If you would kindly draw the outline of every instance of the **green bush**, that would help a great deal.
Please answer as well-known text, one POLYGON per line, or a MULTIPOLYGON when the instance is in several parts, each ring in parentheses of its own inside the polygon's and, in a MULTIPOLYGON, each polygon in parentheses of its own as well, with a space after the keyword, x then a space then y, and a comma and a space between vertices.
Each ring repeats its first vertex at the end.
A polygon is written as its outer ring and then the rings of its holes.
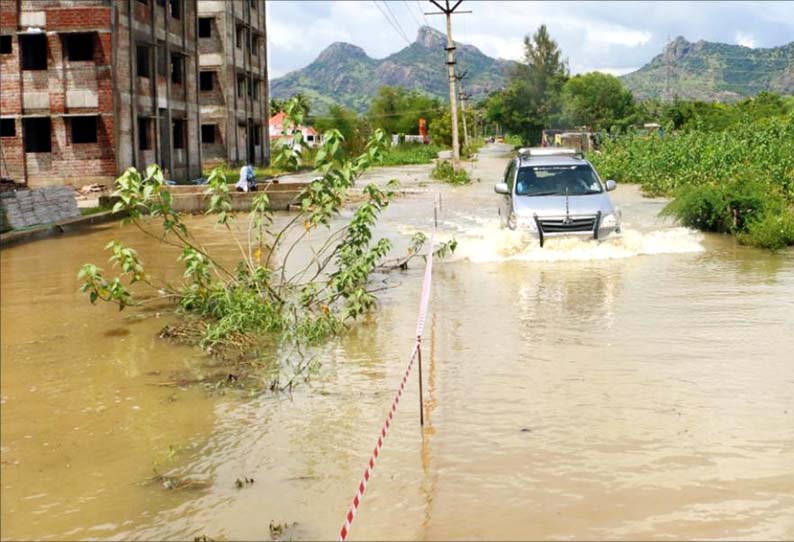
POLYGON ((437 156, 439 151, 444 150, 441 145, 431 143, 426 145, 421 143, 404 143, 390 147, 385 154, 382 165, 388 166, 411 165, 431 163, 437 156))
POLYGON ((471 179, 468 174, 464 169, 456 169, 450 161, 439 161, 431 172, 431 177, 434 179, 457 185, 462 185, 470 183, 471 179))
POLYGON ((767 192, 762 184, 757 182, 729 182, 729 183, 687 187, 680 188, 674 201, 667 206, 663 213, 677 218, 683 225, 707 231, 722 233, 732 233, 746 230, 749 223, 768 212, 778 211, 784 207, 781 197, 767 192))
POLYGON ((746 232, 741 232, 736 236, 741 243, 772 250, 777 250, 794 245, 794 211, 786 210, 781 213, 776 213, 770 212, 766 214, 758 220, 750 222, 746 232))
POLYGON ((774 191, 768 189, 758 181, 732 182, 681 188, 678 192, 676 198, 663 210, 663 214, 675 217, 684 225, 706 231, 734 234, 741 243, 776 250, 794 244, 794 211, 788 205, 784 197, 774 191))
POLYGON ((511 145, 516 149, 523 147, 523 142, 520 136, 511 134, 504 136, 504 143, 511 145))

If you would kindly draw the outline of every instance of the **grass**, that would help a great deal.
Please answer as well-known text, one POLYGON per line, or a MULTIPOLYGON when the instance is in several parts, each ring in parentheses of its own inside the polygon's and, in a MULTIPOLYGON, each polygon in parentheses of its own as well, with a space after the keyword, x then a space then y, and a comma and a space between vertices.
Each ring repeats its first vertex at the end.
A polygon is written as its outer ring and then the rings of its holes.
POLYGON ((450 184, 459 185, 469 184, 471 179, 465 169, 455 169, 452 163, 448 161, 439 161, 432 171, 430 176, 434 179, 439 180, 450 184))
POLYGON ((101 213, 103 212, 110 211, 112 208, 108 206, 98 206, 96 207, 88 207, 80 208, 80 212, 82 216, 88 216, 101 213))
MULTIPOLYGON (((302 172, 308 171, 312 169, 311 167, 305 167, 296 171, 277 168, 272 166, 264 167, 258 166, 254 168, 255 175, 258 182, 276 177, 302 172)), ((227 183, 232 184, 236 183, 239 179, 239 173, 241 166, 231 166, 224 164, 220 164, 227 178, 227 183)), ((203 177, 208 177, 214 168, 205 168, 203 171, 203 177)))
POLYGON ((437 158, 438 152, 446 148, 437 144, 403 143, 392 147, 388 150, 381 165, 386 166, 416 165, 421 164, 428 164, 437 158))

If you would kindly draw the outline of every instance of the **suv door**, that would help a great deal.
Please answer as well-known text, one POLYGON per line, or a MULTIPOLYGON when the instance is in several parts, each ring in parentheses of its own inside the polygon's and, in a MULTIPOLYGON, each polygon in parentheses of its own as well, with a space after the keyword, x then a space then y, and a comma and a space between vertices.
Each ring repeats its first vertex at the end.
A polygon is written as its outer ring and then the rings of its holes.
POLYGON ((509 190, 509 194, 501 195, 499 205, 499 214, 501 227, 507 227, 509 218, 512 212, 512 199, 515 176, 516 168, 516 160, 512 159, 505 170, 504 181, 507 185, 509 190))

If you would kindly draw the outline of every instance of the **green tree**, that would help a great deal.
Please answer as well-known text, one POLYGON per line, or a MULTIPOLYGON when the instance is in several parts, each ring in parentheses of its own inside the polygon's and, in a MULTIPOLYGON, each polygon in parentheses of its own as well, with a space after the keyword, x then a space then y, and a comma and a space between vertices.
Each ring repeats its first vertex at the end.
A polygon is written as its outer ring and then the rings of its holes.
POLYGON ((271 116, 278 114, 284 110, 284 100, 281 100, 271 97, 269 101, 269 107, 271 116))
POLYGON ((424 118, 429 122, 438 117, 443 107, 440 101, 436 98, 431 97, 414 90, 409 91, 401 87, 384 86, 379 89, 377 94, 373 99, 370 106, 369 117, 370 122, 375 129, 381 129, 388 134, 394 133, 411 134, 418 134, 419 128, 419 119, 424 118))
POLYGON ((614 76, 597 72, 592 72, 582 75, 577 75, 567 81, 563 87, 561 96, 562 106, 562 117, 568 125, 582 125, 587 126, 596 131, 613 131, 614 126, 623 127, 634 112, 634 101, 632 93, 623 87, 622 83, 614 76))
POLYGON ((501 103, 494 101, 494 105, 502 106, 501 121, 506 130, 520 136, 526 143, 536 143, 544 126, 551 125, 560 110, 560 94, 563 86, 568 78, 568 68, 555 41, 551 38, 545 25, 541 25, 532 37, 526 36, 524 42, 524 59, 516 67, 510 75, 508 84, 501 98, 501 103))
MULTIPOLYGON (((442 144, 446 147, 450 147, 452 143, 451 126, 451 114, 448 109, 430 123, 428 129, 429 135, 434 143, 442 144)), ((458 110, 458 129, 461 139, 461 145, 463 145, 463 117, 465 116, 470 130, 473 129, 475 122, 475 112, 471 109, 467 109, 466 111, 458 110)), ((465 148, 463 154, 466 154, 465 148)))
POLYGON ((371 132, 368 123, 355 112, 338 105, 332 105, 326 115, 317 118, 314 123, 315 128, 320 132, 324 132, 330 130, 338 130, 344 138, 343 148, 347 153, 354 154, 358 154, 362 153, 366 145, 366 141, 371 132))
POLYGON ((311 105, 310 101, 308 97, 301 93, 297 93, 291 98, 296 104, 304 113, 304 115, 308 115, 311 110, 311 105))

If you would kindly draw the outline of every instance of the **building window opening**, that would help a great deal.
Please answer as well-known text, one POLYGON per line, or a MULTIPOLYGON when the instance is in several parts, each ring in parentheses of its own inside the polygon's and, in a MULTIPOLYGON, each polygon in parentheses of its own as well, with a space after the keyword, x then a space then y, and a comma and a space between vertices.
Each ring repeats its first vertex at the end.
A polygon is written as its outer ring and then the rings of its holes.
POLYGON ((176 119, 172 121, 173 143, 173 149, 185 149, 185 124, 184 120, 180 119, 176 119))
POLYGON ((236 46, 238 49, 242 49, 243 42, 244 30, 242 26, 237 26, 236 29, 236 46))
POLYGON ((79 117, 71 117, 70 122, 71 126, 72 144, 93 143, 97 143, 97 116, 81 116, 79 117))
POLYGON ((22 56, 22 70, 47 70, 47 39, 45 34, 19 35, 19 39, 22 56))
POLYGON ((203 17, 199 19, 198 36, 201 38, 210 38, 212 35, 212 18, 207 18, 203 17))
POLYGON ((259 38, 255 33, 252 37, 251 44, 251 52, 252 56, 257 57, 258 57, 259 51, 259 38))
POLYGON ((51 119, 48 117, 38 117, 34 118, 23 118, 23 124, 24 146, 25 152, 33 153, 44 152, 51 152, 51 119))
POLYGON ((172 18, 177 19, 181 19, 181 0, 170 0, 169 4, 170 6, 170 13, 172 18))
POLYGON ((183 81, 183 57, 178 54, 171 54, 171 79, 172 83, 177 84, 181 84, 183 81))
POLYGON ((216 124, 201 124, 201 139, 202 143, 216 143, 216 138, 215 136, 216 132, 216 124))
POLYGON ((12 118, 6 118, 4 119, 0 119, 0 137, 15 137, 16 135, 15 120, 12 118))
POLYGON ((157 45, 154 49, 156 59, 157 71, 157 75, 160 76, 165 77, 169 75, 169 58, 166 52, 165 42, 159 41, 157 45))
POLYGON ((151 119, 142 117, 138 117, 138 141, 140 150, 151 150, 152 146, 150 128, 151 123, 151 119))
POLYGON ((150 77, 150 60, 149 47, 141 45, 137 45, 136 52, 137 75, 143 77, 150 77))
POLYGON ((73 34, 66 34, 65 39, 67 58, 71 61, 94 61, 94 33, 75 33, 73 34))
POLYGON ((12 54, 12 36, 8 35, 2 35, 0 38, 0 54, 12 54))
POLYGON ((252 98, 256 100, 260 99, 259 98, 260 81, 259 80, 255 80, 253 81, 252 94, 252 98))
POLYGON ((238 76, 237 83, 237 93, 238 97, 242 97, 244 96, 245 88, 245 80, 244 76, 238 76))
POLYGON ((214 87, 214 71, 201 71, 199 75, 200 81, 200 91, 212 91, 214 87))
POLYGON ((261 134, 262 126, 258 124, 257 124, 255 125, 254 126, 253 135, 254 145, 258 147, 261 143, 261 134))

